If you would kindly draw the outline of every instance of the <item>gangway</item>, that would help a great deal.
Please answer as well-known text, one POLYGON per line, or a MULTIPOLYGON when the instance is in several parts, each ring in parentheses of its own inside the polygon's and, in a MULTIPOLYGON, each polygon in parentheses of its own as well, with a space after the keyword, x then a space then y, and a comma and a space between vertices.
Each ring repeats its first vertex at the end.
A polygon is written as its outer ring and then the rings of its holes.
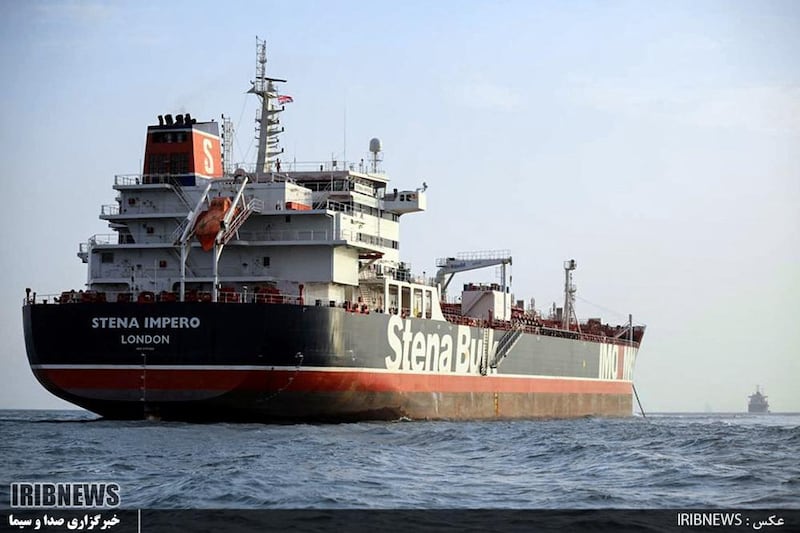
POLYGON ((522 326, 517 326, 505 333, 501 338, 498 343, 493 362, 491 364, 491 368, 495 369, 510 352, 522 336, 524 329, 522 326))

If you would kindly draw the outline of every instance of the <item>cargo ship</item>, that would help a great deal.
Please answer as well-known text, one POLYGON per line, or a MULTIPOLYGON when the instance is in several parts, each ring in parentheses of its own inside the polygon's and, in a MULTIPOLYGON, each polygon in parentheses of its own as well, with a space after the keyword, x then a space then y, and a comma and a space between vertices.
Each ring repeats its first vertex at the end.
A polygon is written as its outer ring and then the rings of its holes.
POLYGON ((763 395, 761 391, 759 386, 756 387, 756 392, 748 397, 748 413, 761 414, 769 412, 769 404, 767 400, 767 396, 763 395))
POLYGON ((574 259, 564 262, 564 304, 541 313, 532 301, 514 300, 507 273, 513 259, 507 250, 453 254, 438 260, 436 277, 417 276, 400 257, 400 219, 427 209, 427 185, 397 190, 382 169, 382 144, 373 138, 365 161, 281 162, 281 115, 293 98, 278 89, 285 80, 267 76, 266 43, 257 40, 255 77, 249 90, 258 99, 256 164, 232 165, 233 127, 229 119, 199 121, 188 114, 163 114, 147 130, 142 173, 114 176, 115 203, 101 206, 99 218, 107 222, 111 233, 94 235, 79 245, 77 256, 87 267, 86 287, 45 296, 27 288, 22 313, 27 354, 34 376, 53 395, 107 418, 264 422, 436 419, 548 418, 631 415, 634 365, 645 326, 604 324, 600 319, 578 320, 575 311, 574 259), (464 283, 459 294, 449 288, 454 275, 488 267, 499 269, 498 283, 464 283))

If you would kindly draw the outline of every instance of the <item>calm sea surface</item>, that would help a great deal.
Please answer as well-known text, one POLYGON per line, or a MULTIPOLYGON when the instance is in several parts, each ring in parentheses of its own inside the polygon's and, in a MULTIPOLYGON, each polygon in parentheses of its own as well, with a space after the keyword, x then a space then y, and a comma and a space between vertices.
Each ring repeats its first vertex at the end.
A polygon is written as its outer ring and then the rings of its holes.
POLYGON ((120 483, 123 508, 368 508, 692 508, 705 507, 800 508, 800 414, 744 415, 740 414, 654 415, 624 419, 585 419, 562 421, 439 422, 364 423, 329 425, 189 424, 145 421, 133 422, 106 421, 82 411, 0 411, 0 506, 7 507, 9 482, 103 481, 120 483))

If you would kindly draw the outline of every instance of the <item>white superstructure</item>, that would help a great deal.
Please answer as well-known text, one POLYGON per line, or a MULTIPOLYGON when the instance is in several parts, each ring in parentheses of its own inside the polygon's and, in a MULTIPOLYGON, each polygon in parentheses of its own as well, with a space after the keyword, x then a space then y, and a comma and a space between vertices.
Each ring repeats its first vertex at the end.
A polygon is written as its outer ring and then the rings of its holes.
MULTIPOLYGON (((224 174, 216 122, 199 123, 187 115, 159 117, 159 126, 149 126, 145 167, 142 175, 115 176, 116 203, 101 207, 100 218, 107 221, 113 233, 93 236, 80 246, 78 255, 88 266, 87 288, 110 299, 157 299, 253 299, 256 295, 297 300, 306 304, 345 306, 364 312, 383 312, 442 319, 437 288, 411 278, 409 267, 399 260, 400 216, 426 209, 425 187, 409 190, 388 189, 389 178, 377 168, 378 154, 373 150, 373 161, 354 164, 335 162, 285 165, 281 168, 278 134, 283 131, 277 118, 287 97, 280 95, 275 85, 282 80, 265 77, 266 57, 264 43, 259 41, 257 79, 251 91, 260 97, 259 152, 256 169, 249 172, 226 163, 224 174), (208 236, 207 250, 197 239, 221 199, 230 200, 208 236)), ((374 139, 369 146, 380 149, 380 142, 374 139)))

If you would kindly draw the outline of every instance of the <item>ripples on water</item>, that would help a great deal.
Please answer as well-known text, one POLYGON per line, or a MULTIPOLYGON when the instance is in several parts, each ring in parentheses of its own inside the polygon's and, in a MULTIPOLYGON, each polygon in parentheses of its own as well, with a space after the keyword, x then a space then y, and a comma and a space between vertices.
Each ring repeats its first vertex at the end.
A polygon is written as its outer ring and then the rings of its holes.
POLYGON ((189 424, 145 421, 137 422, 104 421, 80 411, 0 411, 0 447, 2 451, 2 505, 8 506, 8 483, 16 481, 107 481, 120 483, 123 507, 131 508, 583 508, 800 507, 800 415, 652 415, 648 418, 537 421, 365 423, 330 425, 189 424))

